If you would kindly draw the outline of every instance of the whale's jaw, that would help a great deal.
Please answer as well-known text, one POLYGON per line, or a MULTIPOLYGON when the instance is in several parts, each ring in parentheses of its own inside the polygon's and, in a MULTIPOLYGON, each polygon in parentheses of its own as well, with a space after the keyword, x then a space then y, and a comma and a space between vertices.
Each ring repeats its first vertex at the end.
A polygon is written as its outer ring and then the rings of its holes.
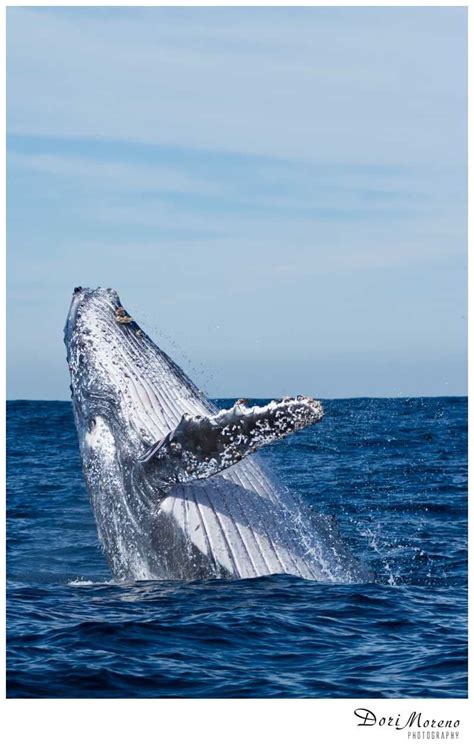
POLYGON ((76 288, 65 327, 65 340, 71 379, 71 391, 84 473, 102 545, 114 575, 121 579, 185 579, 209 577, 252 577, 282 572, 312 579, 350 581, 368 576, 342 545, 332 522, 315 515, 277 482, 259 461, 246 456, 261 446, 322 419, 322 408, 316 400, 300 398, 272 402, 264 408, 248 408, 240 403, 220 414, 182 371, 143 331, 122 305, 115 290, 76 288))

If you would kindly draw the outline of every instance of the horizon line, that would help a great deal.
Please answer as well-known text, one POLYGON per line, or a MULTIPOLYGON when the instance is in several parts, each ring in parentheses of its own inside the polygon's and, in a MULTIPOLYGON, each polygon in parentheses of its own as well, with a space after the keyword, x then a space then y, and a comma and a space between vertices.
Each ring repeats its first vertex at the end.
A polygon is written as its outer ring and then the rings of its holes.
MULTIPOLYGON (((437 395, 410 395, 388 396, 371 396, 367 395, 363 396, 327 397, 318 396, 317 399, 323 401, 361 400, 416 399, 468 399, 468 394, 441 394, 437 395)), ((60 402, 72 404, 72 400, 65 399, 43 398, 21 398, 7 398, 5 402, 60 402)), ((246 397, 245 399, 249 401, 264 400, 282 399, 281 397, 271 396, 266 396, 262 397, 246 397)), ((220 400, 234 400, 240 398, 233 396, 219 396, 213 397, 206 395, 211 401, 220 400)))

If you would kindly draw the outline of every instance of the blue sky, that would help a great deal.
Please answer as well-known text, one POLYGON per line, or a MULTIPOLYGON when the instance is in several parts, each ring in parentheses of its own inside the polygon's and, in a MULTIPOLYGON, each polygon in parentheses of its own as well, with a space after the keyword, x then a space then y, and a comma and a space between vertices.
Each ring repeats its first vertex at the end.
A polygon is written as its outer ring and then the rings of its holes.
POLYGON ((74 285, 116 287, 126 307, 165 350, 212 396, 269 396, 303 392, 323 397, 466 394, 467 223, 466 219, 467 89, 466 71, 467 13, 464 8, 113 8, 11 8, 7 10, 8 225, 8 397, 68 399, 68 377, 61 333, 74 285))

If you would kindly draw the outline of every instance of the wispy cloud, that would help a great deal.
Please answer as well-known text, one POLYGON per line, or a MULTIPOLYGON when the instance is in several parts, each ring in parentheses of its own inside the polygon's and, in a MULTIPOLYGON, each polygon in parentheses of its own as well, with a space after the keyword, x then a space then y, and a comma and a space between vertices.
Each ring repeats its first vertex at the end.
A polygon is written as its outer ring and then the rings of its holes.
POLYGON ((177 169, 173 169, 160 165, 151 166, 144 164, 105 160, 89 159, 81 155, 68 156, 44 153, 28 154, 10 151, 8 157, 10 170, 21 170, 51 176, 56 179, 71 178, 80 181, 86 180, 90 186, 100 184, 101 188, 105 187, 112 192, 125 192, 129 194, 138 191, 178 193, 207 195, 216 193, 216 186, 209 181, 193 178, 177 169))

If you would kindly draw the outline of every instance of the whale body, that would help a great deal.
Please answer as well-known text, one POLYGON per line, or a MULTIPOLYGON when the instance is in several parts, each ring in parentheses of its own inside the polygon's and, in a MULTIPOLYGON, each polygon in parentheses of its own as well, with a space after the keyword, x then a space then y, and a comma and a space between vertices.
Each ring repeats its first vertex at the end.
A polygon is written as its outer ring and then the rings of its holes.
POLYGON ((122 580, 246 578, 282 573, 323 581, 350 582, 368 579, 364 566, 354 559, 341 540, 333 518, 316 513, 280 483, 255 451, 265 445, 318 422, 323 416, 322 404, 311 398, 288 398, 250 409, 241 399, 229 410, 219 411, 182 371, 146 334, 123 307, 115 290, 75 288, 64 332, 71 380, 71 392, 83 469, 101 543, 114 576, 122 580))

